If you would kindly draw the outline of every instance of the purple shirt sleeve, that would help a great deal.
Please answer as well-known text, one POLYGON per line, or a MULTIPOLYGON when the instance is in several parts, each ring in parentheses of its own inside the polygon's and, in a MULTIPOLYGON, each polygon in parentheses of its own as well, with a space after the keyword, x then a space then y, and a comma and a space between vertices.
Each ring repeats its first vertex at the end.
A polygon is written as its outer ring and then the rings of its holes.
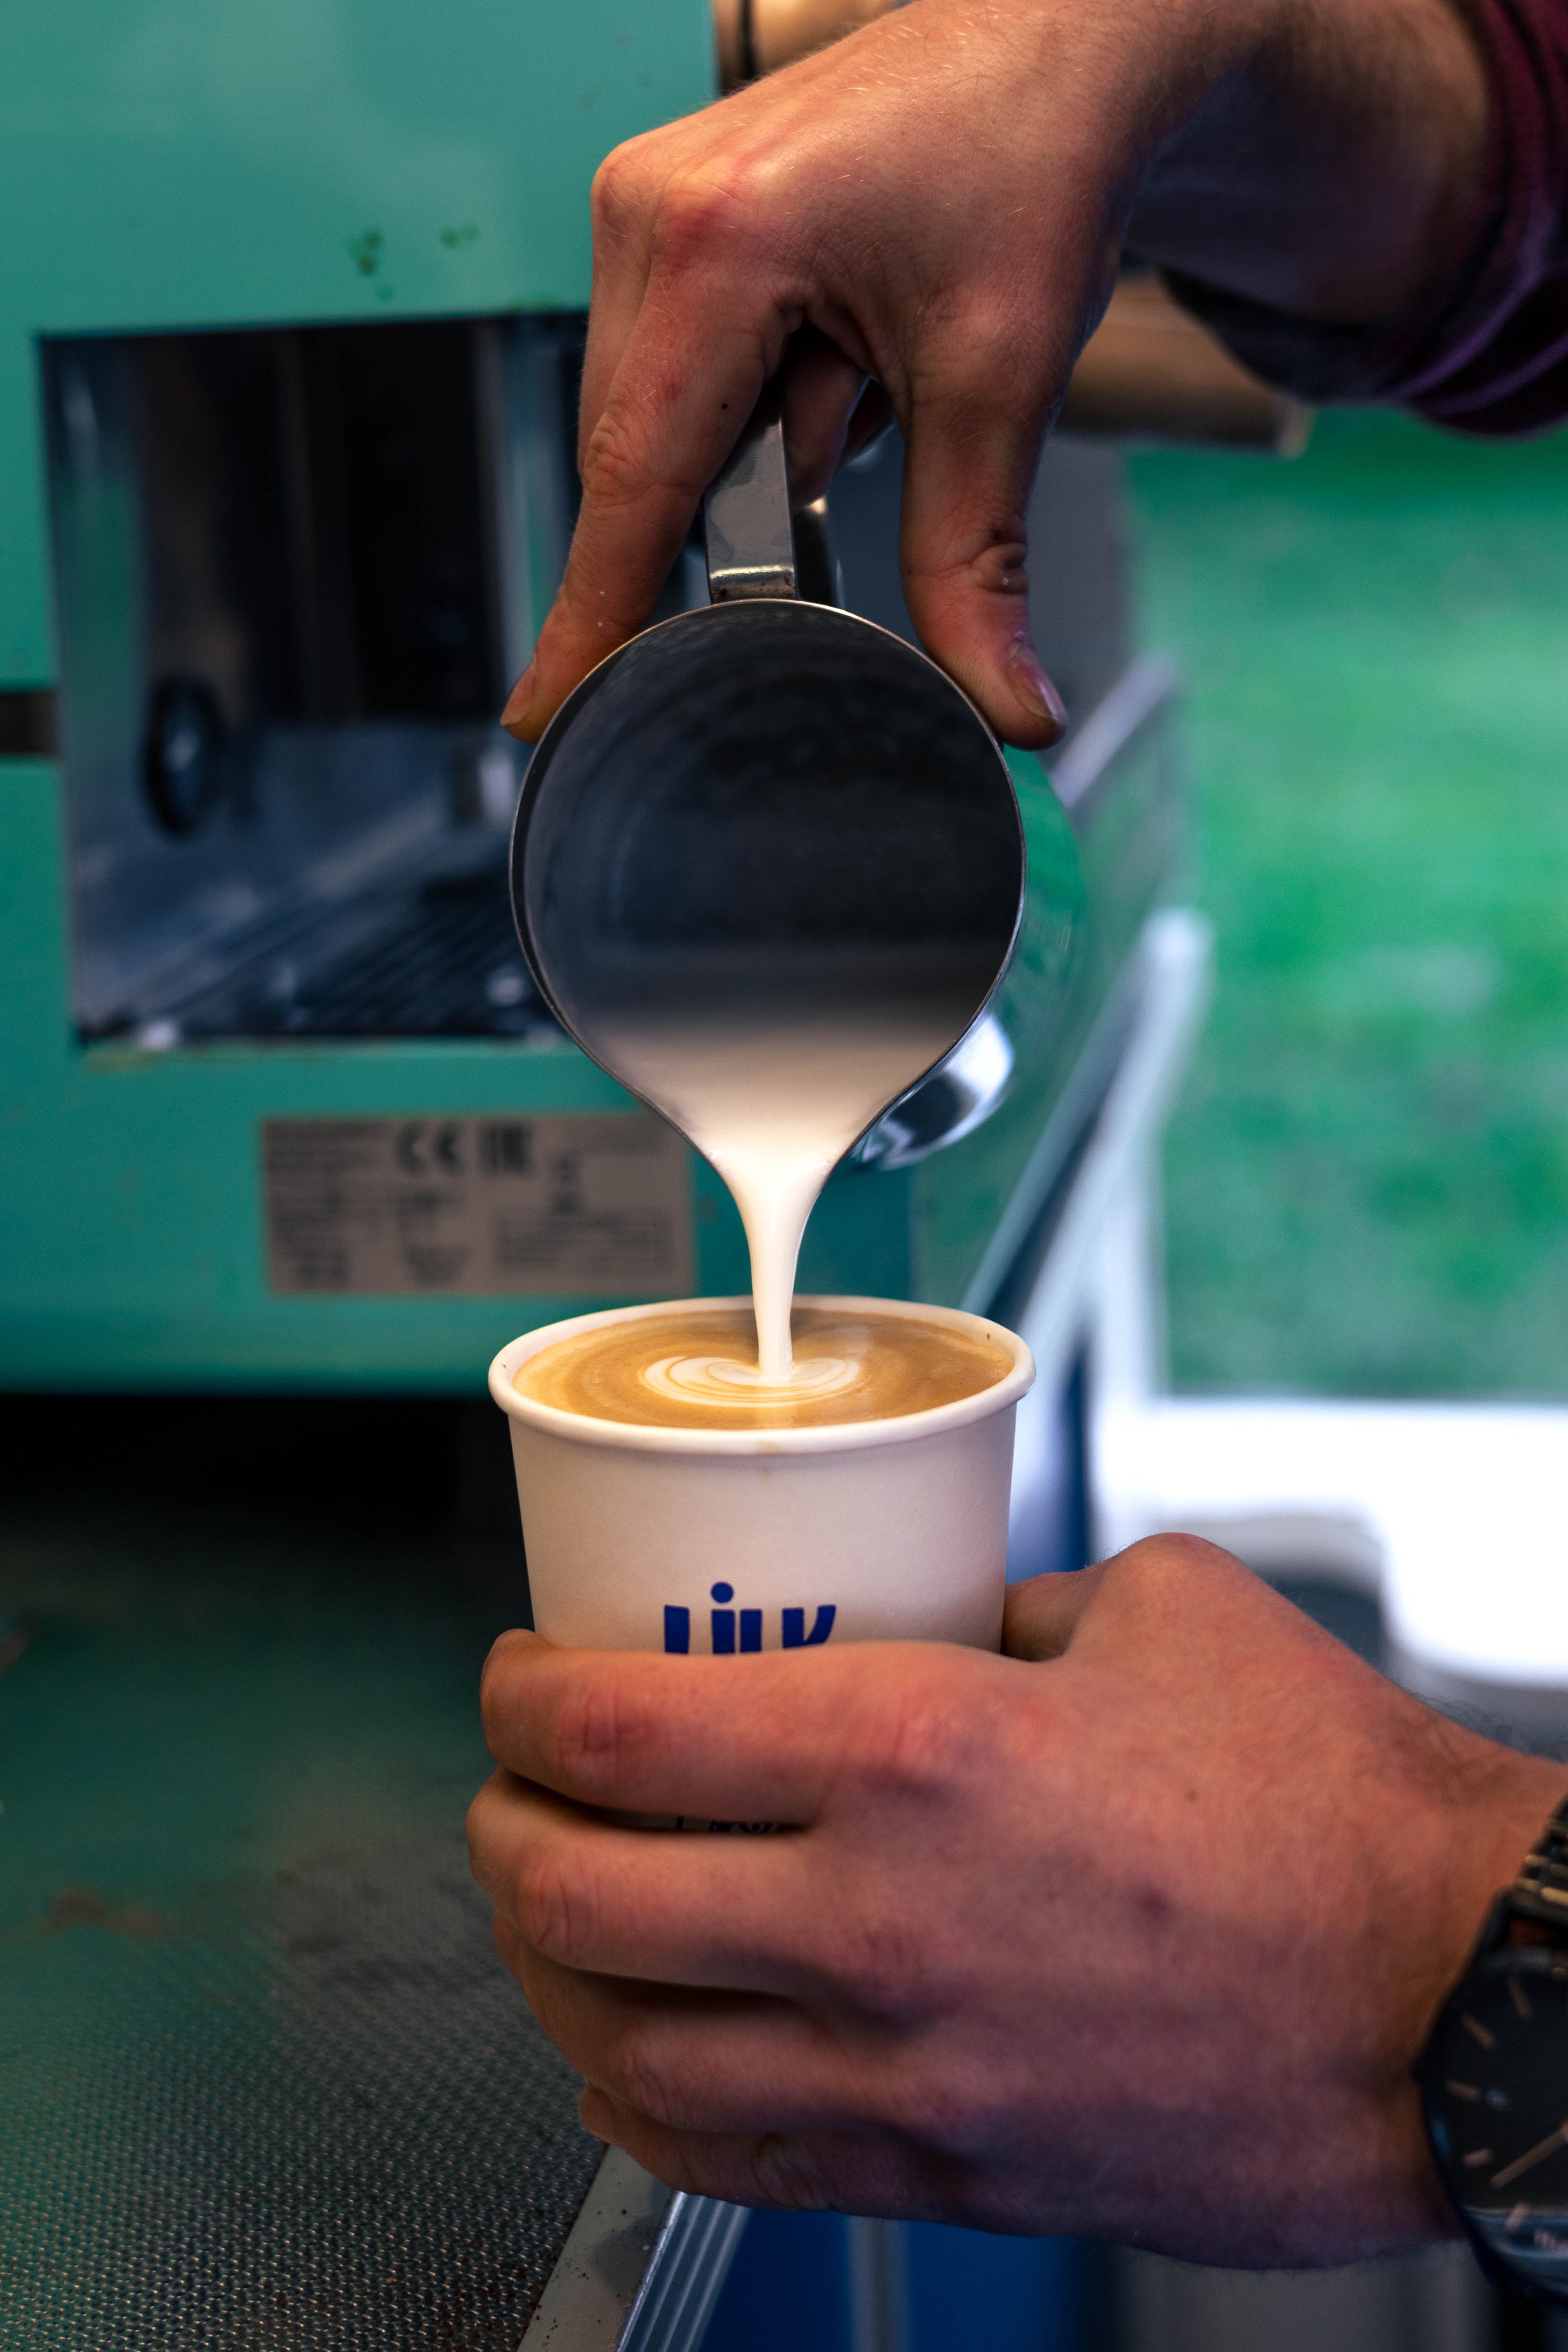
POLYGON ((1371 327, 1335 328, 1305 321, 1211 289, 1181 273, 1167 273, 1172 292, 1256 373, 1314 403, 1384 403, 1405 406, 1448 428, 1482 436, 1526 434, 1568 421, 1568 0, 1471 0, 1470 20, 1490 61, 1495 98, 1486 164, 1468 261, 1442 293, 1371 327))

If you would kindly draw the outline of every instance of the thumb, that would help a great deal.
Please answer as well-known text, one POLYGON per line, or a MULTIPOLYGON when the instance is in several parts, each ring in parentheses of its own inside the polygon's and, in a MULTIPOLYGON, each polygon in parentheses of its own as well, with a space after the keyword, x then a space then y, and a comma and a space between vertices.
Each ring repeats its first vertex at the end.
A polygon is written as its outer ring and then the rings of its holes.
POLYGON ((915 391, 907 420, 900 560, 906 602, 923 646, 974 702, 1000 738, 1026 748, 1041 749, 1058 740, 1067 722, 1064 704, 1039 662, 1030 634, 1026 512, 1044 436, 1046 415, 1035 394, 1022 391, 1016 401, 1005 398, 1006 380, 977 388, 972 362, 959 379, 915 391))
POLYGON ((1012 1586, 1007 1590, 1002 1646, 1005 1655, 1037 1663, 1058 1657, 1069 1648, 1080 1620, 1095 1600, 1103 1577, 1103 1566, 1092 1566, 1074 1572, 1043 1574, 1012 1586))

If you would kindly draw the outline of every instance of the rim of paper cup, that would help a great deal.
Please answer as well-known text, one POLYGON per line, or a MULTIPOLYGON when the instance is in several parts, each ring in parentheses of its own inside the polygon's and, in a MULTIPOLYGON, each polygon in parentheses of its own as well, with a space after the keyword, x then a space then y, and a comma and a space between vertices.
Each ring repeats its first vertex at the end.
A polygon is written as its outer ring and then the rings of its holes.
POLYGON ((912 1413, 852 1423, 771 1429, 695 1428, 626 1423, 563 1411, 521 1393, 511 1383, 522 1363, 564 1338, 597 1328, 672 1315, 690 1316, 752 1307, 750 1294, 605 1309, 561 1320, 518 1336, 498 1353, 489 1370, 491 1397, 507 1415, 532 1427, 577 1443, 662 1454, 742 1456, 823 1454, 910 1443, 988 1417, 1018 1401, 1034 1383, 1036 1364, 1025 1341, 1005 1327, 966 1310, 885 1298, 796 1294, 794 1306, 843 1315, 881 1315, 931 1322, 984 1339, 1011 1356, 1011 1369, 989 1387, 948 1403, 912 1413))

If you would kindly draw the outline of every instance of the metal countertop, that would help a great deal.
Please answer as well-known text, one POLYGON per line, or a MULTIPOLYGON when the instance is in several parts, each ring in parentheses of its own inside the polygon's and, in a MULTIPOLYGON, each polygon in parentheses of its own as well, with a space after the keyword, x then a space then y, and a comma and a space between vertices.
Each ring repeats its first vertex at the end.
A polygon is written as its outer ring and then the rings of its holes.
MULTIPOLYGON (((490 1638, 525 1612, 519 1540, 418 1524, 391 1496, 353 1492, 386 1466, 385 1449, 345 1453, 335 1494, 323 1447, 313 1495, 261 1445, 238 1477, 211 1477, 203 1443, 251 1411, 277 1444, 320 1407, 163 1407, 163 1463, 131 1493, 94 1479, 89 1448, 113 1419, 153 1427, 152 1402, 5 1407, 64 1450, 48 1477, 31 1441, 36 1495, 13 1501, 0 1523, 0 1617, 16 1611, 29 1637, 0 1679, 0 2347, 21 2352, 512 2352, 580 2217, 579 2237, 530 2342, 613 2344, 660 2250, 635 2332, 637 2343, 675 2343, 716 2287, 742 2217, 665 2192, 617 2158, 589 2198, 605 2151, 576 2123, 576 2078, 539 2032, 495 1955, 463 1843, 464 1809, 489 1768, 477 1717, 477 1672, 490 1638), (177 1475, 181 1420, 188 1422, 187 1477, 177 1475)), ((419 1407, 400 1407, 403 1444, 419 1444, 419 1407)))

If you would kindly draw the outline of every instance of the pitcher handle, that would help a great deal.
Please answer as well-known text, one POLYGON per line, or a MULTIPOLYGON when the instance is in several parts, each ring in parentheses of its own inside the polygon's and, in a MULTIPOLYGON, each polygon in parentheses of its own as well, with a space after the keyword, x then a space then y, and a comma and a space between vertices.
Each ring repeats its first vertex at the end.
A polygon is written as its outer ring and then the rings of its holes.
POLYGON ((763 598, 797 598, 800 594, 784 438, 781 390, 776 377, 764 387, 754 412, 727 463, 706 494, 704 514, 707 571, 711 603, 763 598))

